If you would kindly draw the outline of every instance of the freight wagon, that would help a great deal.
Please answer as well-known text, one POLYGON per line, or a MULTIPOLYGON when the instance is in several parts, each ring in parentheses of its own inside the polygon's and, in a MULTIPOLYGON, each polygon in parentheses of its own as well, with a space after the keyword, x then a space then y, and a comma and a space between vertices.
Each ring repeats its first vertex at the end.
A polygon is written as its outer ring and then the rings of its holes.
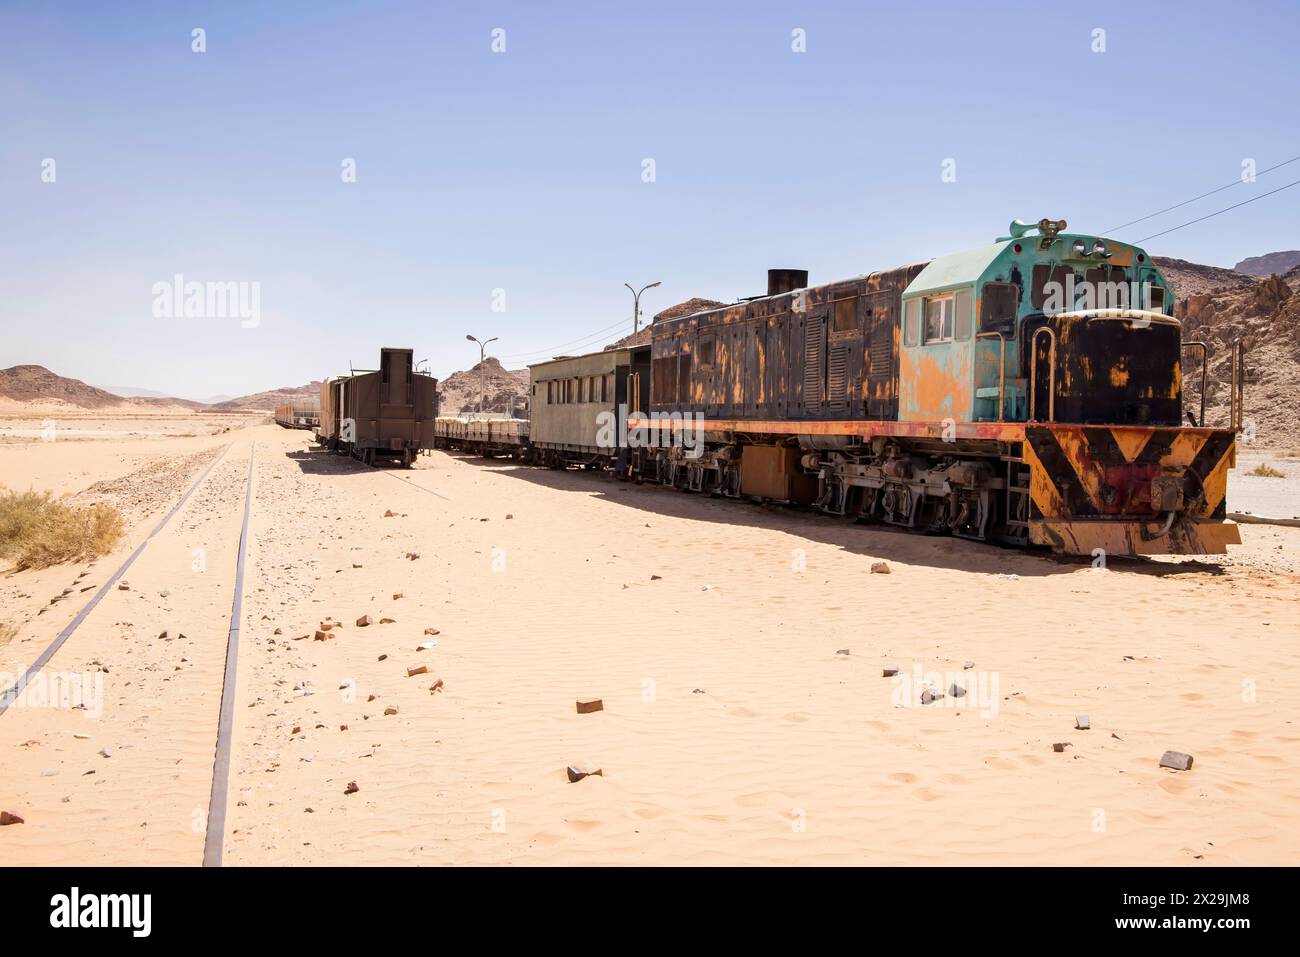
POLYGON ((321 385, 320 416, 315 435, 323 446, 337 452, 349 454, 371 466, 383 458, 410 467, 421 450, 432 448, 438 405, 437 379, 414 371, 412 349, 381 348, 379 370, 354 370, 351 374, 326 379, 321 385))

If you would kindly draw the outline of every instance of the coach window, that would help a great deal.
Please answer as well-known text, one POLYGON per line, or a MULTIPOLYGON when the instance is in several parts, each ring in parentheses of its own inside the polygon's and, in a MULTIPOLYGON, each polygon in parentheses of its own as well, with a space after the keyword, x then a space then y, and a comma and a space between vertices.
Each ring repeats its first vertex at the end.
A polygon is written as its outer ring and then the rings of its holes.
POLYGON ((954 306, 953 338, 958 341, 964 341, 970 338, 972 322, 972 289, 960 289, 955 292, 953 300, 954 306))
POLYGON ((953 337, 953 298, 950 294, 940 297, 928 297, 925 301, 925 343, 930 344, 951 341, 953 337))
POLYGON ((920 340, 921 316, 921 301, 918 297, 906 302, 904 306, 904 346, 917 346, 920 340))

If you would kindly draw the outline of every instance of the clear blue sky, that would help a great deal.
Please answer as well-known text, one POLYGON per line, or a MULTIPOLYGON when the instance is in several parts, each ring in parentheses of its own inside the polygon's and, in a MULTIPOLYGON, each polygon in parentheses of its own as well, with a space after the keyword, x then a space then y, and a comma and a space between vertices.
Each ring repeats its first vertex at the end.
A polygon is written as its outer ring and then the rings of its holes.
MULTIPOLYGON (((1247 157, 1261 169, 1300 153, 1297 2, 1076 4, 1034 2, 443 4, 409 2, 5 3, 0 13, 0 366, 32 362, 96 384, 139 386, 191 397, 261 390, 374 364, 380 344, 411 345, 441 375, 478 360, 464 333, 501 337, 491 349, 512 366, 577 341, 601 345, 624 331, 632 304, 623 283, 664 282, 643 299, 646 315, 693 295, 727 300, 763 291, 768 266, 806 267, 818 283, 987 243, 1016 218, 1064 217, 1080 231, 1099 231, 1236 180, 1247 157), (153 284, 179 273, 192 280, 260 282, 261 324, 248 330, 232 319, 157 319, 151 314, 153 284), (192 28, 206 29, 207 53, 191 53, 192 28), (357 183, 341 182, 343 159, 357 160, 357 183), (793 29, 806 30, 807 53, 791 52, 793 29), (1092 30, 1106 29, 1106 53, 1092 53, 1092 30), (493 54, 491 31, 505 29, 506 53, 493 54), (43 159, 56 160, 56 182, 41 182, 43 159), (642 182, 642 159, 655 160, 656 182, 642 182), (506 312, 491 310, 495 288, 506 290, 506 312), (947 158, 956 161, 956 182, 940 179, 947 158)), ((1147 244, 1151 252, 1226 266, 1255 253, 1300 247, 1299 187, 1147 244)), ((1116 235, 1130 241, 1300 178, 1300 162, 1116 235)))

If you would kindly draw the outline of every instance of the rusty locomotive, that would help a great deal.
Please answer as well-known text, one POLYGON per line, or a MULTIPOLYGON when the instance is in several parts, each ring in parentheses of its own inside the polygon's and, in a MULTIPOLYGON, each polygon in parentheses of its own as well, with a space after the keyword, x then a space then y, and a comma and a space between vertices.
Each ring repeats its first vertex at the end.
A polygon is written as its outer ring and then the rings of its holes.
POLYGON ((1234 347, 1230 422, 1214 429, 1205 423, 1205 344, 1183 341, 1169 286, 1142 248, 1095 236, 1065 232, 1065 221, 1044 220, 1033 226, 1017 222, 991 245, 839 282, 810 287, 802 270, 771 270, 767 295, 653 324, 649 344, 533 365, 530 433, 517 436, 524 458, 542 465, 608 467, 618 476, 716 495, 785 501, 914 530, 1086 555, 1218 554, 1239 541, 1237 526, 1225 521, 1227 479, 1241 422, 1242 345, 1234 347), (1200 347, 1200 412, 1183 408, 1183 351, 1200 347))

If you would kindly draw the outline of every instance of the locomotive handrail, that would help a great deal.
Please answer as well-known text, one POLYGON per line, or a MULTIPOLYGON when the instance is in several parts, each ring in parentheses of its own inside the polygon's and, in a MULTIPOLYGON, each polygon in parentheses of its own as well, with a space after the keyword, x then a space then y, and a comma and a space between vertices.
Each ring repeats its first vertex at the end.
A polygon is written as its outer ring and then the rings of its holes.
POLYGON ((1200 415, 1197 423, 1198 427, 1205 427, 1206 386, 1207 382, 1208 350, 1208 346, 1204 341, 1192 340, 1183 342, 1183 348, 1196 347, 1201 348, 1201 378, 1200 401, 1200 415))
POLYGON ((1035 402, 1037 387, 1036 369, 1037 361, 1037 339, 1040 334, 1046 333, 1049 338, 1048 373, 1049 373, 1048 422, 1054 421, 1054 385, 1056 361, 1056 334, 1052 329, 1046 326, 1042 326, 1034 331, 1030 341, 1031 367, 1031 373, 1029 381, 1029 421, 1036 421, 1035 414, 1035 402))
POLYGON ((999 331, 977 332, 976 339, 996 337, 1000 341, 999 364, 999 397, 996 421, 1004 421, 1005 415, 1005 366, 1006 336, 999 331))
POLYGON ((1096 319, 1111 320, 1120 320, 1124 319, 1137 320, 1147 323, 1161 323, 1181 327, 1181 321, 1164 313, 1147 310, 1123 308, 1108 308, 1104 309, 1079 310, 1052 314, 1053 318, 1060 319, 1083 319, 1089 322, 1096 319))

